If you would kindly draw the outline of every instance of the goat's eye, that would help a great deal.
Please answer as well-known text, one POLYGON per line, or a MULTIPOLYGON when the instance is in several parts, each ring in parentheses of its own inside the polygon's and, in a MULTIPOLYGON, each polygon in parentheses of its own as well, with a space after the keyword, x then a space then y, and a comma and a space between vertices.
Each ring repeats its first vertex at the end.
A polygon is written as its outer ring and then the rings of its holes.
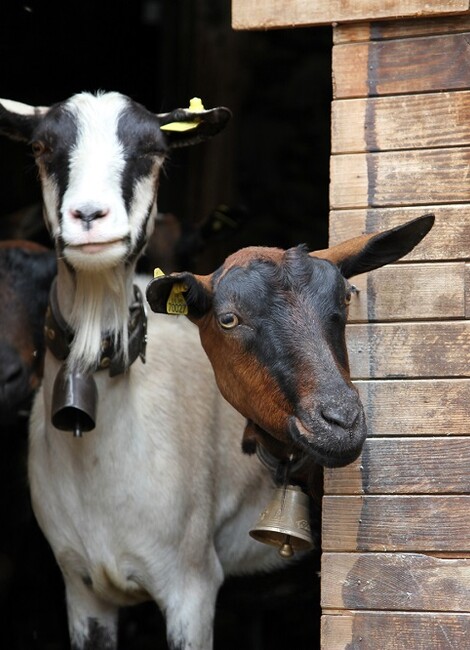
POLYGON ((44 142, 40 141, 36 141, 32 143, 32 150, 33 154, 37 157, 43 155, 46 151, 50 151, 49 149, 44 142))
POLYGON ((219 316, 218 321, 222 328, 227 329, 231 329, 237 326, 239 322, 238 317, 233 313, 229 312, 219 316))
POLYGON ((351 304, 352 295, 352 291, 348 292, 347 292, 345 296, 345 301, 344 301, 346 306, 349 306, 350 302, 351 304))

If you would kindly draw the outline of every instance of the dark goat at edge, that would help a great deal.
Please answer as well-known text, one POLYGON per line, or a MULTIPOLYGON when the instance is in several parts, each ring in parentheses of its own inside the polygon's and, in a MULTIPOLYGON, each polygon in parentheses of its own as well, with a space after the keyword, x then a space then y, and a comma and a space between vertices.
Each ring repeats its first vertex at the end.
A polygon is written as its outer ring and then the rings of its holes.
POLYGON ((355 460, 360 453, 367 433, 365 416, 358 392, 351 381, 345 338, 345 325, 353 288, 347 280, 354 275, 367 272, 397 260, 411 251, 430 230, 434 222, 434 215, 426 215, 386 231, 360 236, 333 247, 309 253, 302 246, 285 251, 277 248, 249 247, 230 255, 219 269, 210 275, 200 276, 189 273, 179 273, 154 278, 147 287, 147 300, 154 311, 165 313, 170 291, 175 284, 184 284, 189 319, 198 326, 202 344, 212 364, 220 390, 227 400, 248 419, 242 442, 244 451, 254 453, 258 442, 280 461, 292 455, 309 460, 307 473, 311 475, 317 465, 333 467, 345 465, 355 460))

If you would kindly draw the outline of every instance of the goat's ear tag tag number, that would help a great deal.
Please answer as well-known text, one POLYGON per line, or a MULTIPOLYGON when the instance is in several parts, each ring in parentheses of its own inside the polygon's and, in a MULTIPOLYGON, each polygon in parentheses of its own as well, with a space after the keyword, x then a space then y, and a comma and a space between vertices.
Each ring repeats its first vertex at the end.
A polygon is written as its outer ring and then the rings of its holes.
POLYGON ((166 305, 168 314, 177 315, 188 315, 188 308, 184 297, 183 292, 187 291, 187 286, 183 283, 178 283, 173 285, 166 305))
MULTIPOLYGON (((191 130, 197 128, 200 122, 199 118, 195 117, 195 119, 191 121, 184 121, 172 122, 168 124, 162 125, 160 128, 165 131, 182 132, 191 130)), ((205 111, 201 98, 195 97, 190 100, 190 105, 187 111, 196 113, 205 111)))
POLYGON ((165 276, 165 273, 159 268, 155 268, 153 277, 156 278, 165 276))

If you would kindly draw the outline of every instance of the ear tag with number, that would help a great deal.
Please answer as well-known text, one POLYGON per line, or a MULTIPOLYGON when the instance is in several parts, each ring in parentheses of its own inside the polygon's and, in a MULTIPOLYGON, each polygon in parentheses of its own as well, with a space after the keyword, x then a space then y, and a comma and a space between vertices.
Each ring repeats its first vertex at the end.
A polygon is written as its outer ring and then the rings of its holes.
POLYGON ((178 283, 173 285, 169 296, 166 305, 168 314, 177 315, 188 315, 188 308, 184 296, 182 295, 188 288, 186 284, 182 283, 178 283))
MULTIPOLYGON (((194 129, 198 126, 201 120, 195 116, 195 119, 190 121, 181 121, 173 122, 161 126, 160 129, 165 131, 182 132, 194 129)), ((205 110, 202 102, 200 98, 195 97, 190 100, 190 105, 187 111, 196 113, 198 112, 202 112, 205 110)))
POLYGON ((165 273, 158 267, 154 269, 154 273, 153 277, 156 278, 165 276, 165 273))

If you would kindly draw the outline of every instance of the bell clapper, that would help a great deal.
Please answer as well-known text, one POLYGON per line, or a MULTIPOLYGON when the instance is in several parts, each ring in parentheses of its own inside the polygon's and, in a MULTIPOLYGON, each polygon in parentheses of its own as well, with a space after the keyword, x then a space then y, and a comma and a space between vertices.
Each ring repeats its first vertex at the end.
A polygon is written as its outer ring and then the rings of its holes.
POLYGON ((286 537, 284 543, 280 546, 279 551, 278 550, 280 556, 286 559, 290 558, 294 555, 294 551, 290 542, 291 535, 286 535, 286 537))

